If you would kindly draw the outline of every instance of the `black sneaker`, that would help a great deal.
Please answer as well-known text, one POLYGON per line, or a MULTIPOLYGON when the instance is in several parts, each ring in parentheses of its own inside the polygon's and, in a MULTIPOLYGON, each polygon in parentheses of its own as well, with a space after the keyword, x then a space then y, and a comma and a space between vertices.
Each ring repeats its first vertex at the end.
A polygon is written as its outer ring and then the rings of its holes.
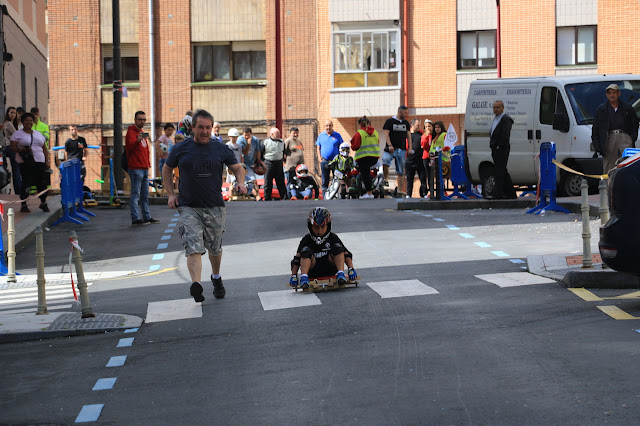
POLYGON ((202 302, 206 299, 203 295, 203 289, 200 283, 197 282, 193 282, 190 288, 190 293, 193 298, 194 298, 195 302, 202 302))
POLYGON ((20 212, 30 213, 30 209, 26 206, 28 205, 22 205, 21 210, 20 208, 20 212))
POLYGON ((149 224, 153 224, 160 223, 160 221, 153 218, 149 218, 151 219, 145 221, 145 223, 149 224))
POLYGON ((138 219, 132 222, 133 227, 134 226, 147 225, 151 223, 138 219))
POLYGON ((226 293, 226 291, 222 282, 222 278, 215 279, 214 280, 213 275, 211 275, 211 280, 213 284, 214 287, 213 294, 216 299, 221 299, 225 297, 226 293))
POLYGON ((45 203, 41 203, 39 206, 40 209, 44 212, 50 212, 50 210, 47 204, 45 203))

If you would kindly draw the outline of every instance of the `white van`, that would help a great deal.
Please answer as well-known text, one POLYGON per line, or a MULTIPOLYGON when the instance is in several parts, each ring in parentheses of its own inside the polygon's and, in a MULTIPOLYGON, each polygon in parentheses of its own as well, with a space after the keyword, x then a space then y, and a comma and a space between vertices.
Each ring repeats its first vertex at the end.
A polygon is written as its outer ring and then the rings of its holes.
MULTIPOLYGON (((465 135, 467 174, 470 182, 483 184, 483 194, 491 193, 494 184, 493 165, 489 144, 490 130, 494 116, 491 106, 495 100, 502 100, 505 105, 505 111, 514 121, 510 141, 511 147, 508 165, 508 170, 514 185, 533 185, 538 183, 539 162, 537 158, 542 142, 553 141, 556 145, 556 160, 576 170, 589 174, 602 174, 602 158, 593 158, 594 153, 591 143, 591 129, 596 108, 607 100, 605 94, 607 85, 614 83, 620 87, 622 101, 633 106, 640 117, 640 75, 621 75, 596 75, 493 79, 489 80, 477 80, 471 83, 467 101, 465 119, 465 135)), ((558 170, 558 195, 580 195, 581 176, 558 170)))

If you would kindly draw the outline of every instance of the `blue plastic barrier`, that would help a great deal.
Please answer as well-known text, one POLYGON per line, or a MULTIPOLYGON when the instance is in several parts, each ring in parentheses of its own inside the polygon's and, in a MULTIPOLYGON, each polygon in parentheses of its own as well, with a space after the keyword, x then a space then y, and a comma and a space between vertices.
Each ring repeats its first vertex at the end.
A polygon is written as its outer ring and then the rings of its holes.
POLYGON ((96 215, 83 208, 83 186, 81 176, 81 162, 78 158, 63 162, 60 166, 61 182, 61 202, 63 210, 63 216, 51 225, 53 226, 66 221, 78 224, 82 224, 81 220, 88 221, 88 217, 84 215, 94 216, 96 215))
POLYGON ((451 152, 451 179, 454 190, 450 197, 456 197, 465 199, 469 199, 469 197, 481 198, 482 197, 472 191, 470 182, 468 181, 465 169, 465 147, 460 145, 458 146, 454 146, 451 152), (465 185, 466 189, 464 193, 460 193, 458 187, 465 185))
MULTIPOLYGON (((8 269, 5 263, 5 254, 2 235, 1 236, 2 232, 0 232, 0 275, 7 275, 8 273, 8 269)), ((3 225, 0 223, 0 231, 2 231, 1 226, 3 225)), ((4 221, 0 221, 1 222, 5 222, 4 221)))
POLYGON ((622 157, 629 157, 637 154, 640 153, 640 148, 626 148, 623 152, 622 157))
POLYGON ((552 163, 556 156, 556 152, 555 143, 551 142, 543 142, 540 147, 540 187, 541 201, 537 206, 525 212, 539 214, 548 211, 553 211, 565 213, 571 213, 567 210, 556 203, 557 181, 556 174, 556 166, 552 163))

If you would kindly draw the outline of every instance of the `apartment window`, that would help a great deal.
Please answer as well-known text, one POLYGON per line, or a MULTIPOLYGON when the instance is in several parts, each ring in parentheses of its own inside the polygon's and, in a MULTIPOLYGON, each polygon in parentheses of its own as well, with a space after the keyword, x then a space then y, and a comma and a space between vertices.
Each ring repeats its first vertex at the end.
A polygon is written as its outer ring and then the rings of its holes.
POLYGON ((334 57, 333 62, 334 88, 364 88, 387 87, 399 87, 400 59, 399 41, 400 37, 399 29, 388 30, 384 29, 361 31, 333 31, 333 47, 334 57))
MULTIPOLYGON (((139 65, 138 44, 121 44, 121 60, 122 82, 139 82, 139 65)), ((103 84, 112 84, 114 77, 113 45, 111 44, 102 44, 103 68, 103 84)))
POLYGON ((496 30, 488 30, 484 31, 458 32, 458 69, 489 69, 496 68, 496 30))
POLYGON ((597 26, 580 26, 578 27, 558 27, 556 32, 557 56, 556 62, 558 66, 592 64, 596 64, 597 58, 596 32, 597 26))
POLYGON ((21 63, 21 95, 22 106, 26 111, 26 68, 24 64, 25 63, 21 63))
POLYGON ((219 44, 199 44, 193 46, 194 58, 194 82, 222 80, 249 80, 266 79, 266 50, 264 41, 253 41, 251 42, 235 42, 219 44))

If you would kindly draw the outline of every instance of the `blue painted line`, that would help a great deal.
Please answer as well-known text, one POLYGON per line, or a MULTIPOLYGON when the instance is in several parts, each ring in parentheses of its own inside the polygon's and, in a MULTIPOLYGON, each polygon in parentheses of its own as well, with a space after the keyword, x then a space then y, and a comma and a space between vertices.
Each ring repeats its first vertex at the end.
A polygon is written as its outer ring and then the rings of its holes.
POLYGON ((525 263, 525 261, 520 259, 510 259, 508 260, 512 263, 517 264, 525 263))
POLYGON ((168 243, 161 243, 159 244, 158 244, 157 248, 158 250, 167 249, 168 247, 168 243))
POLYGON ((639 333, 640 333, 640 330, 634 330, 639 333))
POLYGON ((444 222, 445 220, 446 219, 437 218, 433 218, 434 221, 444 222))
POLYGON ((175 213, 174 215, 175 217, 179 217, 179 213, 175 213))
POLYGON ((430 218, 434 216, 430 214, 429 214, 421 214, 425 217, 426 217, 430 218))
POLYGON ((491 245, 485 242, 476 242, 474 243, 480 247, 485 248, 493 247, 491 245))
POLYGON ((167 240, 171 239, 171 236, 169 235, 165 235, 167 236, 163 236, 162 235, 161 240, 167 240))
POLYGON ((510 255, 502 251, 492 251, 491 253, 497 256, 502 257, 509 257, 510 255))
POLYGON ((127 329, 123 332, 126 333, 133 333, 138 331, 140 329, 138 328, 129 328, 131 329, 127 329))
POLYGON ((131 347, 135 338, 136 337, 132 337, 130 338, 124 338, 120 339, 117 345, 118 348, 123 347, 131 347))
POLYGON ((178 225, 175 223, 172 223, 168 224, 168 227, 175 227, 178 225))
POLYGON ((127 357, 126 355, 122 356, 112 356, 106 366, 107 367, 118 367, 124 365, 127 357))
POLYGON ((105 390, 112 389, 117 379, 117 378, 113 377, 115 378, 108 378, 98 379, 92 390, 94 391, 101 390, 105 390))
POLYGON ((75 423, 89 422, 93 422, 97 421, 99 417, 104 406, 104 404, 94 404, 92 405, 84 405, 82 408, 75 421, 75 423))
POLYGON ((163 232, 165 233, 172 233, 173 231, 173 229, 168 229, 163 232))
POLYGON ((178 218, 174 218, 170 220, 172 221, 170 222, 176 222, 180 220, 178 218))
POLYGON ((149 268, 150 271, 156 271, 160 269, 161 267, 161 265, 151 265, 149 268))
POLYGON ((460 233, 458 234, 464 238, 470 239, 475 238, 473 235, 466 233, 460 233))
POLYGON ((445 226, 451 230, 459 230, 460 228, 454 225, 447 225, 445 226))
POLYGON ((164 258, 165 254, 164 253, 160 253, 158 254, 154 254, 152 258, 152 260, 162 260, 164 258))

